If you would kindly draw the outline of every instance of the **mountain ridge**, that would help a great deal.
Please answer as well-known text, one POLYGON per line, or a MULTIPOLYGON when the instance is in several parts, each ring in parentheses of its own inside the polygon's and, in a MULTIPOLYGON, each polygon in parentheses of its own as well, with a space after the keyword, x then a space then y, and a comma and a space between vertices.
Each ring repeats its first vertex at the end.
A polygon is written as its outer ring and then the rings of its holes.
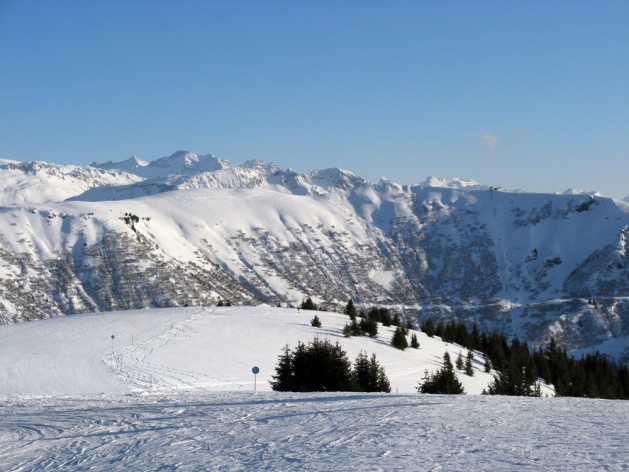
MULTIPOLYGON (((144 177, 113 169, 81 167, 77 169, 49 167, 49 171, 85 179, 83 185, 74 185, 75 195, 53 201, 54 195, 66 196, 54 186, 64 179, 51 179, 45 199, 34 190, 29 201, 7 203, 0 210, 0 319, 6 322, 93 311, 212 304, 223 298, 239 304, 297 304, 308 295, 331 308, 340 307, 351 297, 359 304, 390 306, 413 318, 443 320, 456 319, 524 338, 539 346, 553 336, 566 349, 602 349, 611 340, 629 335, 629 203, 589 194, 541 194, 512 192, 459 179, 431 179, 415 185, 400 185, 383 178, 375 184, 337 167, 302 174, 257 160, 235 167, 215 156, 180 151, 161 159, 144 177)), ((17 169, 30 179, 44 170, 11 164, 0 168, 0 174, 17 169)), ((629 348, 615 344, 613 355, 620 359, 629 357, 629 348)))

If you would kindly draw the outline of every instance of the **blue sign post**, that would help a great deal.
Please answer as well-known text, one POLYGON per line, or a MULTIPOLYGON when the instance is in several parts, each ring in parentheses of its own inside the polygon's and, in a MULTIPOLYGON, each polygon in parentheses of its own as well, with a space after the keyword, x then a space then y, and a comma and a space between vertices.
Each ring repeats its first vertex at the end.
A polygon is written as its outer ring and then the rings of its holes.
POLYGON ((252 368, 252 372, 254 375, 254 393, 256 392, 257 376, 260 370, 259 369, 256 365, 252 368))

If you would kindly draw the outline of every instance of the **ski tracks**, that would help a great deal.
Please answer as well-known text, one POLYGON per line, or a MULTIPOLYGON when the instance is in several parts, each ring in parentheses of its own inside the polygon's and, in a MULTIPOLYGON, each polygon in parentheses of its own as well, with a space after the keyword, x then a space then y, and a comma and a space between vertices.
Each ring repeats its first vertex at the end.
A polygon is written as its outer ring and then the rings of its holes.
POLYGON ((132 391, 141 392, 172 391, 187 391, 222 382, 218 378, 193 371, 164 365, 152 362, 147 359, 152 353, 176 338, 188 338, 198 333, 192 326, 195 321, 209 314, 213 316, 222 316, 205 309, 200 312, 182 321, 171 325, 169 329, 146 341, 121 348, 104 357, 103 362, 114 375, 132 391))

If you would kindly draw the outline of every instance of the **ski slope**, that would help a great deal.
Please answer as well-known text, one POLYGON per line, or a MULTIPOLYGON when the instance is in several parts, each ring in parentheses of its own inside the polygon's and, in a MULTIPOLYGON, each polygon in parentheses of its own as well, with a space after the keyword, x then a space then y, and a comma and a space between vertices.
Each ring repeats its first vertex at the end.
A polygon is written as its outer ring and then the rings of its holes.
MULTIPOLYGON (((320 329, 309 325, 315 312, 263 306, 259 307, 232 307, 182 308, 113 312, 71 316, 18 324, 0 326, 0 359, 0 394, 40 395, 202 391, 253 391, 255 382, 257 391, 271 391, 270 383, 278 358, 284 346, 295 347, 299 341, 306 343, 317 336, 340 342, 352 363, 360 352, 375 353, 390 379, 392 392, 413 393, 425 370, 433 371, 441 367, 441 357, 447 349, 454 360, 460 351, 465 355, 467 350, 417 332, 420 348, 401 351, 390 346, 393 328, 380 325, 377 338, 360 337, 344 338, 341 331, 350 318, 336 313, 316 312, 323 323, 320 329), (251 371, 253 366, 259 366, 260 374, 255 378, 251 371)), ((477 354, 474 363, 475 377, 458 373, 467 393, 479 395, 493 378, 483 370, 483 358, 477 354)))
POLYGON ((468 396, 420 395, 414 390, 425 369, 436 370, 446 349, 455 357, 460 347, 418 333, 420 349, 396 350, 389 345, 392 329, 380 326, 378 338, 343 338, 340 333, 348 317, 335 313, 317 312, 323 324, 320 329, 309 326, 314 312, 263 306, 254 308, 232 307, 185 308, 115 312, 63 317, 0 327, 0 462, 3 471, 78 470, 212 470, 235 471, 264 470, 366 471, 383 470, 622 470, 629 461, 629 402, 582 399, 493 397, 478 395, 492 377, 482 371, 481 357, 476 356, 474 378, 459 374, 468 396), (387 372, 394 392, 388 394, 336 393, 284 393, 270 391, 269 381, 283 346, 309 341, 317 336, 340 342, 352 361, 361 350, 375 354, 387 372), (261 369, 256 380, 251 371, 254 364, 261 369))
POLYGON ((0 462, 4 471, 78 470, 245 471, 394 471, 567 470, 572 471, 625 470, 629 461, 629 406, 628 402, 566 398, 529 398, 470 396, 317 393, 305 394, 213 392, 195 395, 132 395, 25 397, 0 397, 0 462))

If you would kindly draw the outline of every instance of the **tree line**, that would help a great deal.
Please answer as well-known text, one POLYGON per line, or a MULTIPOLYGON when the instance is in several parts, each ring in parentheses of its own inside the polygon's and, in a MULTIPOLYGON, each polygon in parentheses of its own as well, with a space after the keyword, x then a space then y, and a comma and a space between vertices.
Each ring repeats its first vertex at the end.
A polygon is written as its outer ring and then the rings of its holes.
MULTIPOLYGON (((468 375, 473 375, 473 350, 482 353, 485 359, 484 366, 486 372, 495 371, 494 379, 483 393, 490 394, 526 396, 541 396, 540 380, 553 385, 557 396, 583 397, 613 399, 629 399, 629 368, 624 365, 617 365, 598 352, 587 354, 579 359, 570 356, 551 339, 545 347, 531 349, 527 342, 515 337, 509 342, 506 335, 496 332, 482 334, 475 323, 470 330, 465 323, 453 321, 436 325, 429 317, 419 328, 428 336, 439 336, 443 341, 458 344, 468 349, 465 361, 460 352, 455 366, 468 375)), ((318 372, 315 365, 326 365, 327 359, 345 356, 339 344, 332 345, 325 341, 316 340, 308 346, 300 343, 294 351, 290 351, 287 346, 276 369, 277 377, 272 385, 275 390, 287 388, 291 391, 303 391, 314 386, 296 378, 310 377, 312 372, 318 372), (316 356, 317 362, 308 363, 302 360, 303 356, 316 356), (294 379, 289 382, 284 379, 294 379)), ((343 330, 344 336, 377 336, 379 323, 385 326, 397 326, 390 345, 402 350, 410 346, 406 337, 412 326, 408 320, 405 324, 399 314, 392 314, 388 309, 375 306, 367 310, 358 310, 350 298, 344 310, 349 319, 343 330)), ((449 353, 445 352, 442 367, 432 374, 426 373, 416 389, 423 393, 464 393, 462 385, 458 382, 449 353)), ((361 390, 368 387, 356 382, 358 374, 352 371, 351 363, 346 358, 340 363, 346 366, 341 368, 330 365, 322 369, 333 373, 344 372, 345 383, 343 388, 352 391, 390 391, 386 390, 361 390)), ((374 355, 368 360, 366 354, 355 361, 362 367, 369 361, 372 370, 371 379, 380 375, 380 388, 388 384, 384 370, 377 362, 374 355)), ((317 380, 316 390, 329 390, 341 385, 333 382, 317 380)), ((316 306, 309 297, 300 307, 306 310, 318 310, 316 306)), ((417 337, 412 332, 410 347, 419 348, 417 337)), ((314 326, 320 326, 320 321, 316 315, 310 323, 314 326)))
POLYGON ((459 344, 469 349, 482 352, 485 357, 485 369, 488 373, 493 368, 498 372, 486 393, 505 395, 540 395, 538 378, 554 386, 556 395, 561 396, 615 399, 629 399, 629 368, 625 365, 617 365, 598 352, 587 354, 579 359, 569 356, 565 350, 558 347, 553 337, 546 346, 534 349, 530 348, 527 342, 514 337, 509 344, 506 336, 495 331, 490 334, 481 333, 475 323, 470 331, 465 324, 455 321, 435 325, 431 319, 427 319, 420 329, 429 336, 438 336, 445 341, 459 344))

